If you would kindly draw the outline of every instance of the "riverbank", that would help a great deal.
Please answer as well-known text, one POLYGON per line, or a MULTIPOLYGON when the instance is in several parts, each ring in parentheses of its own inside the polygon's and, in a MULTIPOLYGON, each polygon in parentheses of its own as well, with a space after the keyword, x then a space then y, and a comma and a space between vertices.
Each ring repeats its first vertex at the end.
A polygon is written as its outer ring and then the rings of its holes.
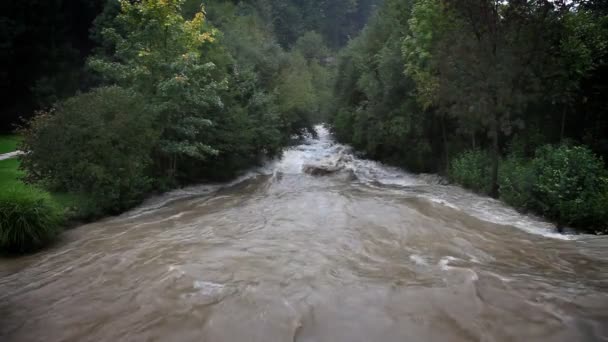
POLYGON ((48 193, 49 197, 54 201, 65 211, 69 213, 66 218, 70 221, 73 220, 82 221, 86 221, 87 216, 83 211, 83 204, 86 203, 84 196, 62 192, 56 192, 48 191, 36 186, 27 184, 23 182, 24 172, 19 169, 20 162, 18 158, 10 158, 12 159, 0 160, 0 188, 4 190, 13 190, 17 191, 29 189, 31 188, 48 193))
MULTIPOLYGON (((564 145, 545 145, 536 150, 535 156, 526 158, 511 154, 501 159, 499 163, 498 181, 499 191, 496 199, 525 215, 530 214, 538 216, 553 223, 557 232, 569 234, 576 233, 602 235, 608 233, 608 173, 601 158, 597 157, 593 152, 584 146, 564 145)), ((452 157, 447 173, 443 175, 445 182, 457 185, 482 196, 489 196, 492 188, 491 165, 491 157, 487 151, 471 150, 452 157)), ((394 160, 383 160, 383 158, 371 158, 404 170, 403 165, 395 165, 394 160)))
POLYGON ((25 183, 23 179, 25 173, 19 168, 20 162, 17 155, 0 161, 0 228, 2 235, 0 239, 0 254, 17 254, 28 253, 39 249, 56 239, 60 231, 88 222, 100 217, 94 213, 94 208, 85 196, 61 192, 48 191, 38 186, 25 183))
POLYGON ((16 151, 18 145, 20 141, 20 137, 18 135, 12 134, 0 134, 0 155, 16 151))
POLYGON ((607 300, 605 271, 608 267, 608 237, 561 235, 553 233, 547 222, 518 213, 498 201, 369 160, 361 159, 320 130, 319 139, 308 139, 303 144, 286 149, 282 156, 230 183, 197 186, 171 192, 149 200, 136 209, 65 232, 61 241, 34 255, 0 259, 0 312, 4 313, 0 327, 0 339, 10 341, 120 341, 124 340, 201 341, 331 341, 335 342, 516 340, 527 341, 601 341, 608 332, 604 323, 607 300), (316 178, 303 172, 302 165, 323 165, 325 160, 344 160, 344 171, 316 178))

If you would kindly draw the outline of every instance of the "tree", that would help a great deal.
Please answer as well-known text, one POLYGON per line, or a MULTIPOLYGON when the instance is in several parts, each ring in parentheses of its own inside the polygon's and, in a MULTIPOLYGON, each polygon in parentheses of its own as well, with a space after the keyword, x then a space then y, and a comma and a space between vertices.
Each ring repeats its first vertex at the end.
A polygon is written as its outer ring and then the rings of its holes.
POLYGON ((314 31, 309 31, 305 33, 295 42, 294 49, 298 51, 309 61, 314 59, 318 62, 323 62, 329 55, 329 51, 322 36, 314 31))
POLYGON ((114 47, 114 54, 110 56, 98 56, 91 59, 88 64, 107 80, 135 90, 150 98, 158 115, 159 124, 162 128, 161 140, 156 153, 156 162, 159 168, 170 180, 176 177, 180 160, 202 160, 218 152, 205 140, 205 128, 213 124, 208 118, 210 112, 221 110, 223 105, 219 92, 227 86, 225 75, 204 54, 210 50, 218 32, 206 24, 202 9, 190 20, 185 20, 181 13, 182 0, 147 0, 136 2, 120 0, 121 12, 116 18, 114 25, 106 28, 102 32, 104 39, 114 47))
POLYGON ((278 80, 279 109, 283 114, 283 124, 292 132, 308 131, 312 132, 311 114, 318 111, 317 104, 317 100, 313 83, 313 76, 309 70, 306 59, 299 52, 295 51, 289 55, 286 67, 282 70, 278 80))
POLYGON ((540 67, 548 58, 547 35, 546 28, 551 5, 545 2, 523 1, 513 1, 509 2, 482 0, 450 1, 434 0, 420 0, 417 5, 422 8, 415 12, 411 23, 419 30, 405 39, 406 52, 405 56, 409 61, 417 59, 422 61, 406 64, 414 66, 405 70, 418 79, 423 98, 459 120, 461 126, 474 135, 477 129, 482 128, 491 140, 492 160, 492 185, 490 193, 494 196, 498 196, 498 166, 501 150, 501 136, 511 134, 514 128, 522 127, 522 120, 518 117, 526 107, 540 96, 540 67), (408 45, 415 48, 423 47, 422 51, 409 53, 408 45), (435 18, 445 18, 438 27, 433 26, 435 18), (423 48, 430 45, 430 49, 423 48))

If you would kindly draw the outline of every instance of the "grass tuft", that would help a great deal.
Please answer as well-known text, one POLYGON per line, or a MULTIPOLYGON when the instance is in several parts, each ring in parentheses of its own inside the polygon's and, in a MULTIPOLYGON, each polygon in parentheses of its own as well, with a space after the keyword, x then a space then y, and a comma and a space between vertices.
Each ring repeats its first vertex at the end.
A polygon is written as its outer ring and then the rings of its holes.
POLYGON ((56 238, 62 229, 63 212, 46 193, 36 189, 21 187, 0 191, 0 251, 7 253, 26 253, 34 251, 46 245, 56 238))

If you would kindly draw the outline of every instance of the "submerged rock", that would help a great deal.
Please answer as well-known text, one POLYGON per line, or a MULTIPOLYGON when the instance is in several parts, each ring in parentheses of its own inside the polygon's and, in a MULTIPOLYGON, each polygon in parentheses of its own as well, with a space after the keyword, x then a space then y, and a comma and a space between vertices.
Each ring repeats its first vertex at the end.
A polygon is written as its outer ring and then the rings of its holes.
POLYGON ((344 174, 343 178, 348 181, 357 181, 358 179, 357 175, 356 174, 353 170, 349 169, 346 169, 345 172, 342 172, 343 176, 344 174))
POLYGON ((304 173, 306 173, 315 176, 324 176, 334 174, 342 170, 342 167, 340 167, 333 165, 325 165, 323 164, 319 165, 315 165, 307 164, 308 165, 304 165, 302 169, 304 173))
POLYGON ((423 173, 418 175, 418 178, 425 182, 429 184, 436 185, 450 185, 449 181, 445 178, 436 174, 427 174, 423 173))

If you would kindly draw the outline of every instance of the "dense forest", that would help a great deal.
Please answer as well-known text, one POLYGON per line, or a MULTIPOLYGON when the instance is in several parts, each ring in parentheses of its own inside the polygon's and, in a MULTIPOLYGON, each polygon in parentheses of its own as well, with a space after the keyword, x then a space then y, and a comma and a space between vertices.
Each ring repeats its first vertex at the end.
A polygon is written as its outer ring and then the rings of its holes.
POLYGON ((451 180, 479 192, 499 197, 519 209, 544 215, 557 221, 559 225, 577 226, 591 231, 605 229, 608 221, 608 186, 605 165, 600 157, 608 158, 608 88, 608 6, 602 1, 387 0, 358 37, 350 42, 339 57, 332 121, 338 138, 375 158, 418 172, 440 172, 448 175, 451 180))
MULTIPOLYGON (((55 0, 51 1, 37 0, 20 1, 11 0, 0 3, 0 33, 2 38, 0 84, 6 99, 0 105, 0 132, 10 132, 18 124, 31 117, 36 110, 50 108, 58 101, 73 95, 79 91, 85 91, 104 84, 94 72, 86 66, 86 61, 93 55, 97 55, 102 47, 107 46, 102 32, 114 19, 120 10, 119 0, 55 0)), ((218 45, 235 48, 237 44, 246 45, 230 52, 237 58, 245 60, 249 53, 260 54, 265 50, 254 44, 263 40, 265 45, 277 45, 284 52, 291 50, 299 39, 308 33, 308 42, 305 38, 300 44, 310 44, 310 49, 322 54, 324 45, 334 51, 345 45, 350 38, 355 37, 366 22, 377 0, 296 1, 262 0, 230 1, 216 1, 187 0, 174 3, 185 19, 191 19, 204 5, 207 20, 216 28, 221 28, 223 39, 218 45), (244 32, 246 36, 235 37, 236 30, 245 30, 245 25, 257 32, 244 32), (323 39, 322 43, 312 40, 319 37, 323 39), (253 46, 257 51, 245 51, 253 46), (246 38, 252 38, 246 43, 246 38)))
MULTIPOLYGON (((298 135, 312 132, 312 125, 327 116, 332 94, 335 52, 363 27, 374 6, 370 0, 312 1, 253 0, 249 1, 152 0, 57 1, 11 1, 3 3, 1 30, 4 36, 2 85, 9 98, 2 105, 2 130, 9 132, 18 127, 22 140, 19 147, 27 152, 20 160, 21 179, 32 186, 4 192, 2 212, 18 213, 3 219, 13 228, 23 221, 22 208, 49 202, 42 212, 50 211, 57 199, 61 210, 69 212, 68 219, 87 219, 120 212, 137 204, 147 195, 188 184, 229 179, 241 171, 275 156, 298 135)), ((11 242, 18 250, 32 247, 23 242, 11 242)), ((50 222, 63 215, 50 214, 46 221, 50 222)))
MULTIPOLYGON (((241 1, 199 0, 96 0, 12 1, 2 2, 0 26, 2 37, 0 85, 7 99, 1 103, 0 131, 12 132, 19 126, 24 154, 19 162, 24 181, 36 189, 26 195, 4 190, 4 207, 43 202, 47 192, 81 196, 76 209, 70 205, 71 216, 82 218, 120 212, 140 202, 146 195, 193 183, 229 179, 241 171, 279 154, 297 136, 312 131, 313 123, 328 122, 338 140, 351 145, 366 156, 416 172, 439 173, 470 189, 500 198, 519 209, 543 215, 559 223, 593 232, 606 229, 608 201, 608 174, 603 160, 608 157, 608 7, 604 1, 375 0, 245 0, 241 1)), ((19 243, 17 249, 26 249, 27 242, 19 243)), ((48 216, 53 223, 61 215, 48 216)), ((4 220, 22 220, 19 215, 4 220)))

